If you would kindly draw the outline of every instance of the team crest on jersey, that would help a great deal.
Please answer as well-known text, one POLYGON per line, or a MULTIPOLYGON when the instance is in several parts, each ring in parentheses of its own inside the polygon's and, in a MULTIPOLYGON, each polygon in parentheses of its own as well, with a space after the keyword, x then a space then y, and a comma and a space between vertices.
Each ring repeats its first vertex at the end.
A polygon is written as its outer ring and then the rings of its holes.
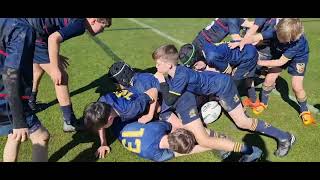
POLYGON ((196 110, 197 109, 192 108, 189 112, 189 117, 192 118, 196 116, 197 115, 196 110))
POLYGON ((238 102, 239 100, 239 98, 237 94, 233 97, 234 102, 238 102))
POLYGON ((264 124, 265 129, 266 128, 271 127, 271 124, 270 124, 266 122, 264 124))
POLYGON ((296 68, 298 72, 299 74, 300 72, 300 74, 304 72, 305 68, 305 63, 298 63, 296 64, 296 68))

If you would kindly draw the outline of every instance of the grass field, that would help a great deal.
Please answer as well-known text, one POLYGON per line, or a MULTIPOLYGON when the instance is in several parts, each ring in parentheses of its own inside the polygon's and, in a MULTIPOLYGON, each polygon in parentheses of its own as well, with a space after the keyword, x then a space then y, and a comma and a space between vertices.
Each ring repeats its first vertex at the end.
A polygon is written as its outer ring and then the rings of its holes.
MULTIPOLYGON (((182 46, 180 42, 191 42, 199 30, 209 23, 212 19, 180 19, 176 18, 164 19, 153 19, 149 18, 135 19, 149 26, 143 26, 128 19, 115 18, 112 27, 96 37, 92 37, 87 34, 72 39, 63 43, 61 53, 70 58, 68 70, 70 90, 74 109, 77 117, 81 118, 84 107, 89 103, 96 100, 102 94, 110 90, 110 84, 105 75, 110 65, 118 59, 123 59, 133 67, 143 70, 150 70, 154 65, 151 55, 154 49, 165 43, 173 43, 178 47, 182 46), (179 41, 173 42, 170 37, 179 41)), ((216 122, 208 127, 221 132, 222 131, 237 140, 257 145, 263 149, 265 153, 262 161, 320 161, 318 153, 320 146, 319 125, 315 126, 305 127, 299 118, 295 103, 290 101, 285 102, 282 98, 287 97, 289 93, 294 97, 291 88, 291 78, 284 70, 278 83, 280 96, 275 93, 271 93, 269 108, 259 117, 284 130, 289 131, 296 135, 297 140, 291 152, 285 158, 277 158, 272 154, 276 147, 276 141, 267 137, 238 130, 234 124, 224 115, 216 122)), ((142 162, 147 161, 135 155, 123 148, 121 144, 113 138, 108 139, 113 151, 104 159, 96 159, 93 154, 99 146, 99 137, 88 133, 62 133, 62 116, 56 99, 53 85, 49 77, 45 75, 40 85, 38 100, 49 103, 50 107, 37 114, 41 121, 48 129, 51 134, 49 149, 49 161, 61 161, 65 162, 78 161, 121 162, 142 162)), ((310 48, 310 58, 304 84, 309 99, 308 103, 320 110, 319 76, 318 69, 320 65, 319 57, 320 27, 320 19, 303 19, 306 33, 310 48)), ((176 158, 170 161, 185 162, 219 162, 219 158, 211 151, 198 154, 176 158)), ((31 142, 22 143, 18 161, 31 161, 31 142)), ((5 144, 6 138, 0 137, 0 161, 2 161, 3 148, 5 144)), ((318 121, 320 117, 319 113, 313 113, 318 121)))

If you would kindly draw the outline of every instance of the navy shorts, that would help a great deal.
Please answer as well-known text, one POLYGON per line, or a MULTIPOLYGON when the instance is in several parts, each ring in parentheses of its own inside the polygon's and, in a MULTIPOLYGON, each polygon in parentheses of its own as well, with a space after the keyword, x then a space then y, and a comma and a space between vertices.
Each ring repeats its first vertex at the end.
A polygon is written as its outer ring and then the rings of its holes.
POLYGON ((223 92, 217 93, 219 103, 223 108, 225 111, 229 112, 236 108, 240 103, 241 103, 240 98, 236 85, 232 79, 230 78, 222 80, 225 82, 221 83, 221 86, 224 86, 224 88, 223 92))
MULTIPOLYGON (((8 104, 7 100, 3 99, 0 99, 0 136, 8 135, 8 134, 12 133, 13 128, 12 123, 12 118, 10 114, 9 104, 8 104)), ((41 127, 41 123, 38 118, 35 114, 26 112, 26 122, 29 129, 29 134, 31 134, 37 130, 41 127)), ((24 106, 26 107, 27 106, 27 102, 24 102, 24 106)))
POLYGON ((238 66, 236 68, 232 77, 235 80, 240 80, 248 78, 254 77, 256 70, 257 65, 258 53, 256 53, 255 57, 250 59, 250 60, 244 63, 242 63, 238 66))
POLYGON ((41 64, 46 64, 50 63, 49 55, 48 50, 48 45, 47 40, 37 39, 35 43, 34 59, 34 63, 41 64))
MULTIPOLYGON (((200 118, 200 117, 197 106, 196 96, 193 94, 187 91, 181 95, 171 108, 168 108, 160 113, 159 118, 161 120, 165 120, 167 121, 171 114, 171 113, 175 113, 182 121, 183 126, 184 125, 189 123, 200 118)), ((166 105, 162 105, 162 107, 169 107, 166 105)), ((165 104, 164 101, 163 104, 165 104)))
POLYGON ((290 61, 285 65, 282 67, 283 69, 288 68, 288 73, 293 76, 304 76, 304 74, 305 74, 308 62, 308 59, 304 60, 301 60, 297 61, 293 59, 292 60, 288 60, 290 61))

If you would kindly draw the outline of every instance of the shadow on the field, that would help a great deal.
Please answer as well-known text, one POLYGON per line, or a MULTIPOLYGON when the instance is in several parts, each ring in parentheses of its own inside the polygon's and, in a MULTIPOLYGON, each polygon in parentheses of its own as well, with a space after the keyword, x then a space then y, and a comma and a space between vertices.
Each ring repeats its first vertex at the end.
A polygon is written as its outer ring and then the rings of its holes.
MULTIPOLYGON (((66 144, 57 151, 49 158, 49 162, 56 162, 63 157, 71 150, 77 146, 83 143, 89 143, 93 142, 92 146, 89 148, 79 153, 71 162, 94 162, 98 160, 98 158, 94 156, 96 151, 100 146, 100 142, 98 134, 96 133, 91 132, 87 131, 79 131, 72 135, 72 140, 66 144)), ((110 128, 108 128, 107 130, 106 128, 107 140, 108 144, 112 144, 116 139, 114 135, 111 132, 110 128)))
POLYGON ((136 72, 147 73, 152 73, 153 74, 157 72, 157 71, 156 67, 152 67, 145 69, 134 68, 132 69, 136 72))
POLYGON ((320 109, 320 104, 315 104, 314 107, 318 109, 319 111, 320 109))
POLYGON ((286 80, 280 76, 279 76, 276 81, 276 89, 280 94, 282 99, 286 102, 292 107, 299 113, 299 105, 294 101, 290 99, 289 94, 289 89, 288 84, 286 80))
MULTIPOLYGON (((115 90, 116 88, 116 86, 112 82, 107 76, 107 74, 104 74, 99 78, 93 81, 87 85, 71 92, 70 93, 70 97, 81 93, 93 88, 98 87, 96 91, 97 94, 98 92, 100 96, 106 94, 107 92, 111 92, 115 90)), ((117 61, 121 60, 121 58, 113 52, 111 48, 98 38, 90 35, 88 36, 94 41, 103 49, 105 53, 111 57, 113 61, 117 61)), ((55 99, 51 101, 45 104, 46 103, 42 103, 41 107, 39 106, 37 106, 37 110, 35 110, 36 113, 40 112, 58 103, 58 101, 59 100, 55 99)))
POLYGON ((139 30, 152 29, 150 28, 136 27, 134 28, 115 28, 105 30, 107 31, 114 31, 129 30, 139 30))
POLYGON ((102 41, 97 37, 89 35, 90 38, 100 46, 105 53, 111 57, 113 61, 118 61, 122 59, 118 56, 118 55, 114 53, 110 47, 105 43, 102 41))
MULTIPOLYGON (((107 92, 111 92, 116 90, 116 85, 107 77, 106 73, 99 78, 84 86, 78 89, 71 92, 70 93, 70 97, 81 93, 96 87, 98 87, 96 91, 94 92, 99 93, 99 97, 107 93, 107 92)), ((121 59, 118 55, 113 52, 111 48, 98 38, 90 35, 88 36, 99 45, 104 51, 107 55, 111 57, 114 62, 121 60, 121 59)), ((43 111, 48 108, 58 103, 58 102, 57 98, 47 103, 42 103, 37 105, 37 109, 34 111, 37 113, 43 111)), ((140 72, 148 72, 153 73, 157 72, 155 67, 152 67, 144 70, 133 68, 135 71, 140 72)))
MULTIPOLYGON (((71 92, 70 93, 70 97, 71 97, 84 92, 93 88, 97 88, 95 92, 95 93, 99 93, 99 97, 109 92, 115 91, 116 89, 116 85, 108 78, 106 74, 104 74, 104 75, 88 84, 78 89, 71 92)), ((47 103, 45 103, 37 104, 37 109, 35 112, 37 113, 43 111, 48 108, 58 103, 58 101, 59 100, 55 99, 47 103)))
MULTIPOLYGON (((246 134, 243 139, 243 141, 245 144, 254 146, 258 147, 263 151, 263 155, 261 157, 258 161, 261 162, 271 162, 267 160, 268 156, 268 152, 266 148, 265 143, 261 137, 256 133, 253 134, 249 133, 251 134, 246 134)), ((237 162, 240 158, 241 157, 240 153, 231 153, 231 155, 222 162, 237 162)))

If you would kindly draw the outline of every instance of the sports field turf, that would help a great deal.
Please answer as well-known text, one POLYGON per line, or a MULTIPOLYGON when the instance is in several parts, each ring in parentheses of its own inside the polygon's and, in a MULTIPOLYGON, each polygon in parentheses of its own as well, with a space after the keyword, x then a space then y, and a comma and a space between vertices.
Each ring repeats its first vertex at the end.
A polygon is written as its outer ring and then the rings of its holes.
MULTIPOLYGON (((124 18, 114 18, 112 27, 96 37, 92 37, 87 34, 72 39, 62 44, 61 54, 70 58, 68 67, 70 91, 75 112, 78 118, 82 117, 83 108, 90 102, 96 101, 99 96, 112 89, 110 84, 105 75, 109 67, 114 61, 122 59, 135 68, 152 72, 154 64, 151 55, 154 49, 165 43, 172 43, 180 47, 182 43, 191 42, 198 31, 210 23, 212 19, 180 19, 176 18, 164 19, 153 19, 149 18, 131 20, 124 18), (142 23, 137 24, 135 20, 142 23)), ((265 152, 262 161, 320 161, 319 151, 320 145, 319 125, 304 127, 296 111, 297 105, 288 98, 288 94, 294 97, 291 88, 291 79, 285 69, 277 83, 278 91, 282 94, 272 93, 270 99, 269 108, 259 117, 284 130, 292 132, 296 136, 297 140, 292 150, 285 158, 274 157, 273 152, 276 148, 276 141, 267 137, 238 130, 232 121, 224 115, 217 121, 208 127, 229 135, 235 139, 259 146, 265 152)), ((49 77, 45 75, 40 85, 38 100, 50 105, 47 109, 38 113, 42 123, 47 127, 51 135, 49 147, 49 161, 61 161, 65 162, 76 161, 140 162, 147 161, 124 149, 120 143, 112 136, 108 141, 112 149, 111 153, 104 159, 99 160, 94 157, 94 153, 99 146, 99 136, 88 133, 63 133, 62 128, 62 116, 56 99, 53 85, 49 77)), ((319 75, 318 69, 320 66, 319 55, 320 30, 320 19, 303 19, 306 33, 310 48, 310 58, 304 83, 308 98, 308 103, 314 106, 316 111, 320 110, 319 75)), ((209 162, 216 162, 221 161, 212 151, 198 154, 176 158, 170 161, 209 162)), ((31 142, 22 143, 18 161, 31 161, 31 142)), ((0 137, 0 160, 1 161, 6 138, 0 137)), ((319 113, 313 113, 318 121, 320 118, 319 113)), ((253 116, 252 112, 248 113, 253 116)))

